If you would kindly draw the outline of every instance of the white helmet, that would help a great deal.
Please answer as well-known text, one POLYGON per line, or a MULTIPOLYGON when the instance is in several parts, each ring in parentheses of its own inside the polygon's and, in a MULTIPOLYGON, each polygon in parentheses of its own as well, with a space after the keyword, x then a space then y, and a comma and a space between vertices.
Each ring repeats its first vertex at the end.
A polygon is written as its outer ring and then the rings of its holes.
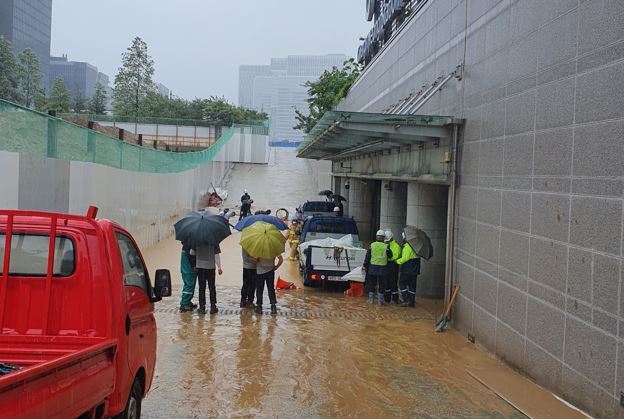
POLYGON ((383 229, 382 231, 381 229, 377 231, 376 236, 377 237, 385 237, 385 233, 383 229))
POLYGON ((340 210, 341 209, 337 206, 333 208, 333 212, 339 212, 340 210))
POLYGON ((390 229, 386 229, 385 232, 385 240, 387 241, 391 241, 393 238, 393 233, 390 229))

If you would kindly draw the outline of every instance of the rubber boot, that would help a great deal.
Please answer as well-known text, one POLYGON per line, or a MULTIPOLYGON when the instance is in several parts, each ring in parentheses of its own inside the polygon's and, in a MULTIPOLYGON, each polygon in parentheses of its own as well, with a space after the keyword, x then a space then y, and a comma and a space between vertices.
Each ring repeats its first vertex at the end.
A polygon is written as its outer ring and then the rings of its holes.
POLYGON ((384 294, 384 300, 386 304, 388 304, 392 301, 391 300, 392 295, 390 290, 386 290, 384 294))
POLYGON ((241 299, 240 304, 240 308, 245 308, 246 306, 246 301, 245 299, 241 299))
POLYGON ((408 294, 407 290, 401 290, 400 292, 402 303, 402 305, 406 305, 408 302, 408 294))
POLYGON ((373 304, 374 302, 374 292, 369 292, 369 296, 368 300, 369 304, 373 304))
POLYGON ((271 304, 271 306, 270 311, 272 315, 276 315, 277 313, 277 309, 275 304, 271 304))
POLYGON ((218 313, 218 309, 216 305, 211 305, 210 312, 210 314, 214 314, 218 313))
POLYGON ((206 310, 205 306, 199 306, 198 310, 198 314, 206 314, 206 310))
POLYGON ((411 307, 415 307, 415 294, 410 293, 408 299, 408 306, 411 307))
POLYGON ((378 293, 378 301, 379 305, 381 305, 385 304, 384 299, 384 293, 378 293))
POLYGON ((262 311, 262 306, 260 305, 256 305, 255 310, 254 308, 255 313, 260 314, 260 316, 263 312, 262 311))
POLYGON ((392 301, 393 303, 398 305, 399 303, 399 296, 398 292, 396 292, 392 294, 392 301))

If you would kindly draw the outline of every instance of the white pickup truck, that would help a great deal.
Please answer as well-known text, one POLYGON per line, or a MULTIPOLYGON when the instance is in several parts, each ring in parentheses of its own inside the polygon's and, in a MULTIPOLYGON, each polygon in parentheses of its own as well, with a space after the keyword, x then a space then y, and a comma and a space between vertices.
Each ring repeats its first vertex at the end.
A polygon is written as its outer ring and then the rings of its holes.
POLYGON ((366 253, 365 249, 361 248, 356 224, 353 218, 329 216, 314 216, 306 221, 302 234, 299 247, 300 261, 300 269, 304 277, 304 285, 325 284, 329 282, 349 282, 342 277, 355 268, 363 265, 366 253))

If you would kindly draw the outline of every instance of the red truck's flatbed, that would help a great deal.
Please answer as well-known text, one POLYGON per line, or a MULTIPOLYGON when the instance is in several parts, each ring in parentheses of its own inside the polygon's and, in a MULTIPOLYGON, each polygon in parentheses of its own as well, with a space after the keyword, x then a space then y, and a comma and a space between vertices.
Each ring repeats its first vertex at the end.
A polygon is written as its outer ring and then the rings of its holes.
POLYGON ((105 399, 113 392, 115 384, 115 360, 117 343, 116 339, 93 337, 83 337, 0 335, 0 362, 22 366, 20 370, 4 375, 0 381, 0 418, 62 418, 77 417, 105 399))

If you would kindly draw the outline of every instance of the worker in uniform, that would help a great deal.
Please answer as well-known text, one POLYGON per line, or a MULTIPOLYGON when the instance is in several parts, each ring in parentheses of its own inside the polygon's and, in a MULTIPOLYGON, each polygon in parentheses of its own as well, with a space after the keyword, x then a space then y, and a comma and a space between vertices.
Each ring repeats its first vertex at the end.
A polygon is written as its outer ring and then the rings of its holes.
POLYGON ((243 202, 240 209, 239 221, 248 216, 251 215, 251 204, 253 203, 253 199, 249 199, 244 201, 243 202))
POLYGON ((294 261, 298 259, 298 247, 300 240, 301 233, 301 229, 298 220, 294 219, 289 227, 288 232, 287 238, 290 248, 288 260, 290 261, 294 261))
POLYGON ((244 191, 244 193, 241 197, 241 204, 242 204, 246 201, 251 200, 251 197, 248 192, 246 188, 244 191))
POLYGON ((191 300, 193 296, 197 280, 197 273, 195 269, 195 256, 190 254, 190 247, 183 244, 181 255, 181 273, 183 281, 183 287, 180 305, 180 312, 187 312, 192 310, 197 307, 191 300))
POLYGON ((385 229, 385 242, 389 247, 392 253, 392 257, 388 260, 388 264, 386 270, 387 274, 386 279, 385 302, 389 303, 391 302, 399 305, 399 294, 398 290, 399 272, 399 268, 396 262, 401 256, 401 247, 398 242, 394 239, 392 231, 389 229, 385 229))
POLYGON ((366 273, 365 286, 366 291, 369 297, 369 303, 374 304, 375 287, 377 287, 378 304, 384 304, 384 299, 386 271, 388 260, 392 257, 392 253, 388 245, 384 242, 386 233, 382 230, 378 230, 376 234, 376 241, 371 244, 364 261, 363 268, 366 273))
POLYGON ((399 287, 404 302, 403 306, 415 307, 417 277, 420 273, 420 259, 409 244, 405 239, 405 233, 402 234, 404 243, 401 256, 397 261, 397 263, 400 267, 400 276, 399 287))

